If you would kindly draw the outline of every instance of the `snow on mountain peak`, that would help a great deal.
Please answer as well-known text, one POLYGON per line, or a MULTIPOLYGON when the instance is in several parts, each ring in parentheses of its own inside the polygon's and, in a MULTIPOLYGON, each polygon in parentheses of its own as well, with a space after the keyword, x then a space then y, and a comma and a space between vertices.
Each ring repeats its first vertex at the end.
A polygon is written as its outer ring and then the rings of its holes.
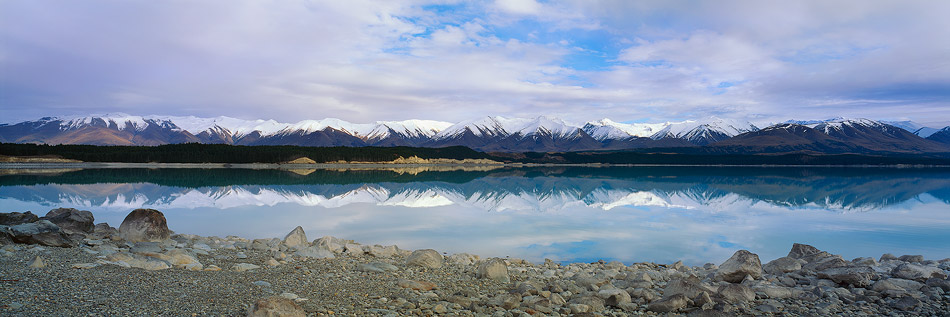
POLYGON ((589 122, 583 127, 584 131, 596 139, 602 141, 610 139, 622 139, 634 137, 650 137, 669 125, 669 123, 641 123, 627 124, 618 122, 605 118, 598 121, 589 122))
POLYGON ((694 135, 696 136, 705 135, 711 132, 719 133, 731 137, 739 134, 759 130, 756 126, 747 121, 710 117, 703 120, 688 120, 680 122, 671 122, 664 128, 650 137, 655 139, 670 138, 681 138, 690 139, 689 136, 694 135))
POLYGON ((93 125, 100 121, 110 127, 114 127, 119 130, 134 129, 132 130, 141 131, 147 128, 150 121, 154 122, 168 128, 174 128, 174 124, 166 120, 162 120, 150 119, 139 116, 135 116, 122 113, 109 113, 109 114, 85 116, 77 116, 57 118, 50 118, 62 120, 60 127, 63 130, 67 130, 79 128, 90 125, 93 125))

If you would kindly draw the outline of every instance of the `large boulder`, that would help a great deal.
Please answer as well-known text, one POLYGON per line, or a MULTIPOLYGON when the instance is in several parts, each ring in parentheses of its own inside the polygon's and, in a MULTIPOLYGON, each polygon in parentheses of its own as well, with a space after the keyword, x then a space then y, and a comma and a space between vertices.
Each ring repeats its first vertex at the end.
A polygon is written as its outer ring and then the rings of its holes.
POLYGON ((681 294, 676 294, 674 295, 665 297, 663 299, 649 304, 647 308, 649 311, 663 313, 672 312, 686 307, 688 303, 689 299, 685 295, 681 294))
POLYGON ((730 258, 720 265, 716 275, 717 279, 733 283, 739 283, 748 275, 757 279, 762 277, 762 268, 761 263, 757 255, 746 250, 738 250, 730 258))
POLYGON ((333 252, 342 252, 344 249, 345 241, 341 239, 330 236, 324 236, 313 241, 312 244, 314 246, 321 247, 329 250, 333 252))
POLYGON ((309 246, 309 240, 308 242, 304 229, 300 226, 298 226, 285 236, 283 240, 283 244, 290 248, 296 248, 305 247, 309 246))
POLYGON ((38 216, 29 211, 27 211, 22 213, 20 212, 0 213, 0 225, 4 225, 11 226, 17 225, 25 223, 30 223, 34 222, 38 220, 38 216))
POLYGON ((855 267, 837 267, 827 269, 818 273, 818 278, 829 279, 839 284, 848 285, 855 287, 864 288, 871 286, 872 280, 876 280, 879 276, 872 268, 864 266, 857 266, 855 267))
POLYGON ((763 269, 766 273, 774 275, 781 275, 785 273, 797 271, 801 269, 802 267, 800 260, 791 257, 785 256, 787 257, 782 257, 769 262, 763 266, 763 269))
POLYGON ((119 234, 122 239, 131 242, 155 242, 165 240, 169 238, 171 233, 167 226, 167 222, 162 212, 152 209, 136 209, 128 214, 119 227, 119 234))
POLYGON ((83 210, 78 210, 74 208, 57 208, 49 211, 42 219, 46 219, 60 227, 66 234, 86 234, 94 232, 94 217, 91 212, 83 210))
POLYGON ((750 288, 744 285, 740 284, 726 284, 720 286, 718 290, 718 295, 726 301, 732 303, 738 303, 747 302, 755 300, 755 292, 750 288))
POLYGON ((8 227, 7 233, 13 242, 29 244, 38 244, 47 246, 62 247, 72 247, 75 243, 55 224, 47 220, 40 220, 32 223, 25 223, 8 227))
POLYGON ((909 263, 903 263, 892 270, 891 275, 899 278, 924 282, 931 278, 935 278, 946 279, 947 277, 946 273, 941 269, 937 267, 920 265, 909 263))
POLYGON ((261 299, 254 303, 248 311, 248 317, 302 317, 306 316, 305 311, 292 300, 281 296, 273 296, 267 298, 261 299))
POLYGON ((419 266, 427 268, 433 268, 435 269, 443 267, 443 256, 435 250, 431 249, 423 249, 421 250, 417 250, 411 253, 407 260, 407 265, 412 266, 419 266))
POLYGON ((497 258, 493 258, 481 263, 477 269, 476 277, 479 278, 489 279, 502 282, 509 282, 510 280, 508 270, 504 260, 497 258))
POLYGON ((663 295, 667 297, 677 294, 682 294, 689 298, 695 298, 705 292, 710 294, 715 293, 715 289, 702 283, 697 277, 689 276, 691 277, 674 279, 669 282, 664 289, 663 295))
POLYGON ((788 257, 796 259, 802 259, 813 255, 817 255, 823 252, 813 246, 804 244, 794 243, 790 251, 787 256, 788 257))

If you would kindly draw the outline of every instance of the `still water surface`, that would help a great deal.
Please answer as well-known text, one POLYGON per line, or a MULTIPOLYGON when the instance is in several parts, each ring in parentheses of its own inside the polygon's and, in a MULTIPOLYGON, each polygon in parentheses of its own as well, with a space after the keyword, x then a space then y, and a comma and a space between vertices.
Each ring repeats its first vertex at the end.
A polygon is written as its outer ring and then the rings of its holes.
POLYGON ((89 169, 28 174, 9 170, 0 172, 0 211, 31 211, 41 215, 55 207, 71 207, 92 211, 98 221, 117 227, 128 212, 136 208, 152 208, 164 211, 170 228, 179 233, 256 238, 281 237, 299 224, 313 239, 327 234, 370 244, 395 244, 405 249, 432 248, 449 253, 465 252, 488 256, 511 256, 538 262, 546 258, 564 262, 603 260, 671 262, 681 260, 693 266, 708 262, 721 263, 737 249, 750 249, 766 261, 785 255, 793 242, 806 243, 848 258, 897 254, 921 254, 930 259, 950 258, 950 168, 732 168, 710 167, 563 167, 555 168, 509 168, 439 171, 422 168, 379 170, 110 169, 89 169))

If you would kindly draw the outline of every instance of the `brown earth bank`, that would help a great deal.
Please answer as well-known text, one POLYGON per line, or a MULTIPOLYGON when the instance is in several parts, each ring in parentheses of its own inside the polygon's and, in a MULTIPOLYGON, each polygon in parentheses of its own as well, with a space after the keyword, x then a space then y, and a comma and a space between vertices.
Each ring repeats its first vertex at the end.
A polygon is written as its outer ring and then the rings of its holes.
POLYGON ((79 163, 83 162, 79 160, 67 159, 57 156, 10 156, 0 155, 0 163, 79 163))
POLYGON ((562 264, 551 261, 532 263, 513 258, 489 259, 464 253, 448 255, 434 250, 402 250, 396 246, 362 245, 352 241, 326 236, 311 241, 300 226, 281 238, 251 240, 238 237, 204 237, 170 232, 160 211, 133 210, 117 230, 103 223, 94 225, 91 212, 72 209, 54 209, 42 218, 30 213, 0 213, 0 316, 107 315, 171 315, 312 316, 335 315, 358 316, 449 315, 472 316, 564 316, 693 315, 697 316, 768 315, 830 315, 853 316, 905 315, 945 316, 950 309, 950 258, 937 261, 911 255, 847 260, 808 245, 794 244, 787 256, 763 264, 756 254, 741 249, 724 263, 690 267, 678 262, 672 264, 603 262, 562 264))

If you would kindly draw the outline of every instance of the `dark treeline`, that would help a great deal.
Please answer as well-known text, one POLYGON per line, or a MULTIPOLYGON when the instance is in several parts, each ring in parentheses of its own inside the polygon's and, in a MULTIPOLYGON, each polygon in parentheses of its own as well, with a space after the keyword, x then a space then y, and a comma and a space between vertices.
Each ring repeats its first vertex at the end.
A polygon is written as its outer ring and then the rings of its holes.
POLYGON ((292 146, 240 146, 216 144, 177 144, 156 146, 45 145, 0 143, 0 155, 13 156, 52 156, 89 162, 166 163, 283 163, 305 156, 319 163, 342 161, 383 162, 414 156, 427 159, 439 158, 454 159, 487 159, 510 163, 577 164, 646 164, 671 165, 950 165, 950 157, 943 155, 876 154, 715 154, 690 152, 690 148, 682 149, 582 152, 550 153, 484 153, 460 146, 440 148, 396 147, 314 147, 292 146))
POLYGON ((439 148, 383 147, 313 147, 291 146, 240 146, 217 144, 175 144, 156 146, 105 146, 83 145, 44 145, 0 143, 0 155, 15 156, 52 156, 89 162, 161 163, 281 163, 304 157, 310 158, 318 163, 341 161, 387 162, 402 157, 406 158, 415 156, 426 159, 435 158, 460 159, 471 158, 488 158, 488 155, 462 146, 439 148))

